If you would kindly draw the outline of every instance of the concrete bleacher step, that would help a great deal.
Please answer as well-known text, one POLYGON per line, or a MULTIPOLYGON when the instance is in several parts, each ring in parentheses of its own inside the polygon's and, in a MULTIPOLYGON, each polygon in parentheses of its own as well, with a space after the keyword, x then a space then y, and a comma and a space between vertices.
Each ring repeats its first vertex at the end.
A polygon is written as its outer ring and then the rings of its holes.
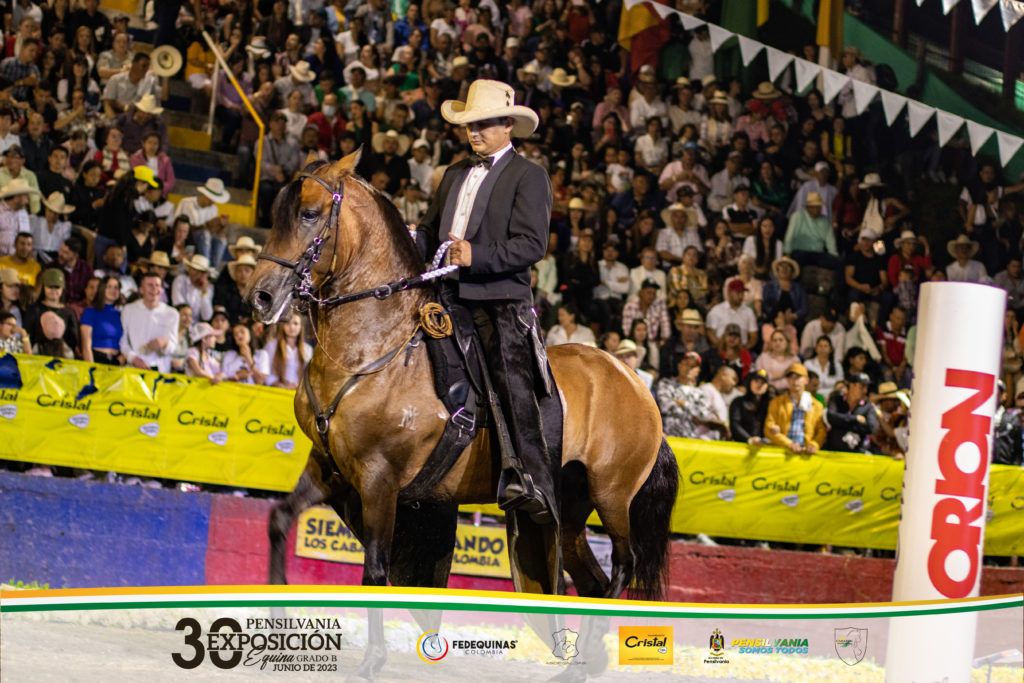
POLYGON ((172 144, 172 149, 169 153, 177 173, 178 166, 204 168, 221 177, 230 178, 237 170, 238 160, 236 156, 207 150, 181 147, 172 144))

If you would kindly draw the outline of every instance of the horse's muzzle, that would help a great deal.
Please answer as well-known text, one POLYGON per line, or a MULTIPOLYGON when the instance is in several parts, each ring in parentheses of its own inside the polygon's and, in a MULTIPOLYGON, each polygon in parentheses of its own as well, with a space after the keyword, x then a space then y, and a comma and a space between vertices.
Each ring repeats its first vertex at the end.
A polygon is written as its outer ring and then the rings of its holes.
POLYGON ((291 297, 288 295, 283 295, 276 299, 270 291, 260 288, 252 290, 248 298, 255 318, 266 324, 277 323, 287 306, 291 297))

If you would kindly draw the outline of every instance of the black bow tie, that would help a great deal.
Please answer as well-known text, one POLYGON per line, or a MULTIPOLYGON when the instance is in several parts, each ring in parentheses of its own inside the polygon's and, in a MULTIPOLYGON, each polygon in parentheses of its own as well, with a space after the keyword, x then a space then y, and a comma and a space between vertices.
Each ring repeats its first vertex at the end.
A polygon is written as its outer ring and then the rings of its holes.
POLYGON ((492 157, 488 156, 482 156, 474 153, 470 158, 470 164, 473 166, 482 166, 488 170, 491 168, 494 161, 492 157))

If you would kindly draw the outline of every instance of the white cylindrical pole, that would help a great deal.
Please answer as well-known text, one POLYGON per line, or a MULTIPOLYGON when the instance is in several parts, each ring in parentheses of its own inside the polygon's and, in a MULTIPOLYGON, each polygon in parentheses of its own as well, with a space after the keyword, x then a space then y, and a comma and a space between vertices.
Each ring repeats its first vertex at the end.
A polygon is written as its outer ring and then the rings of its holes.
MULTIPOLYGON (((996 384, 999 375, 1006 294, 1003 290, 978 284, 942 282, 924 284, 921 289, 914 368, 910 442, 906 462, 893 594, 893 601, 929 600, 977 596, 980 583, 993 419, 999 400, 996 384)), ((888 683, 943 680, 968 683, 974 650, 977 613, 890 619, 885 678, 888 683)))

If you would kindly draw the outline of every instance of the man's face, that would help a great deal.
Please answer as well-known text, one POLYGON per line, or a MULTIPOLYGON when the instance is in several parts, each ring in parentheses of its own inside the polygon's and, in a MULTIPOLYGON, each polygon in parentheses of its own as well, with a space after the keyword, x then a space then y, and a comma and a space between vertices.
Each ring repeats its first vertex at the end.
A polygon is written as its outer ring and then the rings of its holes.
POLYGON ((410 4, 407 10, 406 17, 410 23, 414 23, 418 20, 419 16, 419 6, 415 4, 410 4))
POLYGON ((38 45, 32 43, 24 45, 21 51, 20 56, 21 61, 26 64, 35 62, 38 56, 38 45))
POLYGON ((808 214, 811 218, 816 218, 822 215, 822 207, 819 205, 807 205, 806 210, 808 214))
POLYGON ((672 226, 676 231, 681 231, 685 228, 686 222, 686 215, 684 211, 675 210, 670 213, 672 226))
POLYGON ((614 244, 606 244, 603 250, 603 256, 606 261, 611 262, 617 261, 618 256, 619 254, 617 248, 614 244))
POLYGON ((728 288, 726 294, 727 300, 732 307, 736 308, 742 305, 744 297, 744 291, 728 288))
POLYGON ((18 257, 22 259, 28 259, 32 257, 34 249, 34 242, 32 236, 20 236, 16 238, 15 245, 15 252, 18 257))
POLYGON ((199 287, 205 285, 208 281, 208 276, 207 272, 191 268, 187 268, 187 272, 189 279, 194 286, 199 287))
POLYGON ((890 314, 890 326, 895 331, 902 331, 906 321, 906 313, 901 309, 895 307, 890 314))
POLYGON ((129 71, 129 79, 134 82, 136 82, 142 78, 149 69, 150 63, 150 59, 146 58, 133 62, 129 71))
POLYGON ((791 372, 786 379, 790 392, 795 393, 802 392, 806 389, 808 378, 791 372))
POLYGON ((149 304, 155 304, 160 298, 163 287, 161 280, 156 277, 145 277, 140 287, 144 301, 149 304))
POLYGON ((986 163, 979 171, 979 178, 983 183, 988 184, 994 182, 996 174, 995 167, 986 163))
POLYGON ((740 346, 741 340, 741 336, 738 332, 734 331, 729 331, 725 336, 726 348, 736 348, 740 346))
POLYGON ((730 368, 726 368, 720 375, 719 379, 721 386, 720 390, 724 393, 729 393, 734 389, 737 383, 737 374, 730 368))
POLYGON ((279 117, 276 117, 271 120, 271 133, 276 137, 280 137, 284 134, 285 126, 286 125, 285 120, 279 117))
POLYGON ((653 270, 657 265, 657 254, 651 251, 644 251, 641 255, 641 265, 648 270, 653 270))
POLYGON ((835 321, 822 317, 820 320, 821 329, 824 334, 830 334, 833 330, 835 326, 835 321))
POLYGON ((237 265, 234 270, 234 279, 237 285, 241 288, 247 286, 252 277, 254 269, 251 265, 237 265))
POLYGON ((58 261, 63 266, 69 266, 74 264, 77 260, 77 254, 65 244, 61 244, 58 250, 58 261))
POLYGON ((62 147, 55 147, 51 152, 48 158, 49 170, 55 173, 61 173, 64 169, 66 165, 67 153, 62 147))
POLYGON ((642 304, 649 305, 655 301, 657 289, 650 287, 644 287, 640 289, 639 295, 639 299, 642 304))
POLYGON ((866 395, 866 391, 867 387, 863 384, 859 382, 848 382, 846 395, 849 402, 855 405, 859 403, 866 395))
POLYGON ((29 199, 28 195, 16 195, 5 200, 9 208, 14 211, 18 211, 25 208, 29 204, 29 199))
POLYGON ((649 184, 647 176, 643 175, 638 175, 634 177, 633 186, 636 193, 641 195, 646 194, 649 188, 649 184))
POLYGON ((487 120, 466 124, 466 130, 469 142, 475 153, 482 155, 490 155, 505 147, 510 141, 513 126, 510 119, 487 119, 487 120))
POLYGON ((1013 278, 1017 278, 1020 276, 1022 269, 1022 264, 1020 260, 1015 258, 1010 261, 1007 266, 1007 270, 1009 275, 1013 278))
POLYGON ((12 176, 18 176, 24 165, 24 157, 14 153, 10 153, 5 156, 5 165, 12 176))
POLYGON ((356 89, 362 88, 365 83, 366 78, 365 73, 362 69, 353 69, 350 73, 350 78, 349 78, 351 86, 356 89))
POLYGON ((33 114, 29 116, 28 123, 28 132, 33 137, 38 137, 43 134, 44 125, 44 121, 42 116, 38 114, 33 114))

